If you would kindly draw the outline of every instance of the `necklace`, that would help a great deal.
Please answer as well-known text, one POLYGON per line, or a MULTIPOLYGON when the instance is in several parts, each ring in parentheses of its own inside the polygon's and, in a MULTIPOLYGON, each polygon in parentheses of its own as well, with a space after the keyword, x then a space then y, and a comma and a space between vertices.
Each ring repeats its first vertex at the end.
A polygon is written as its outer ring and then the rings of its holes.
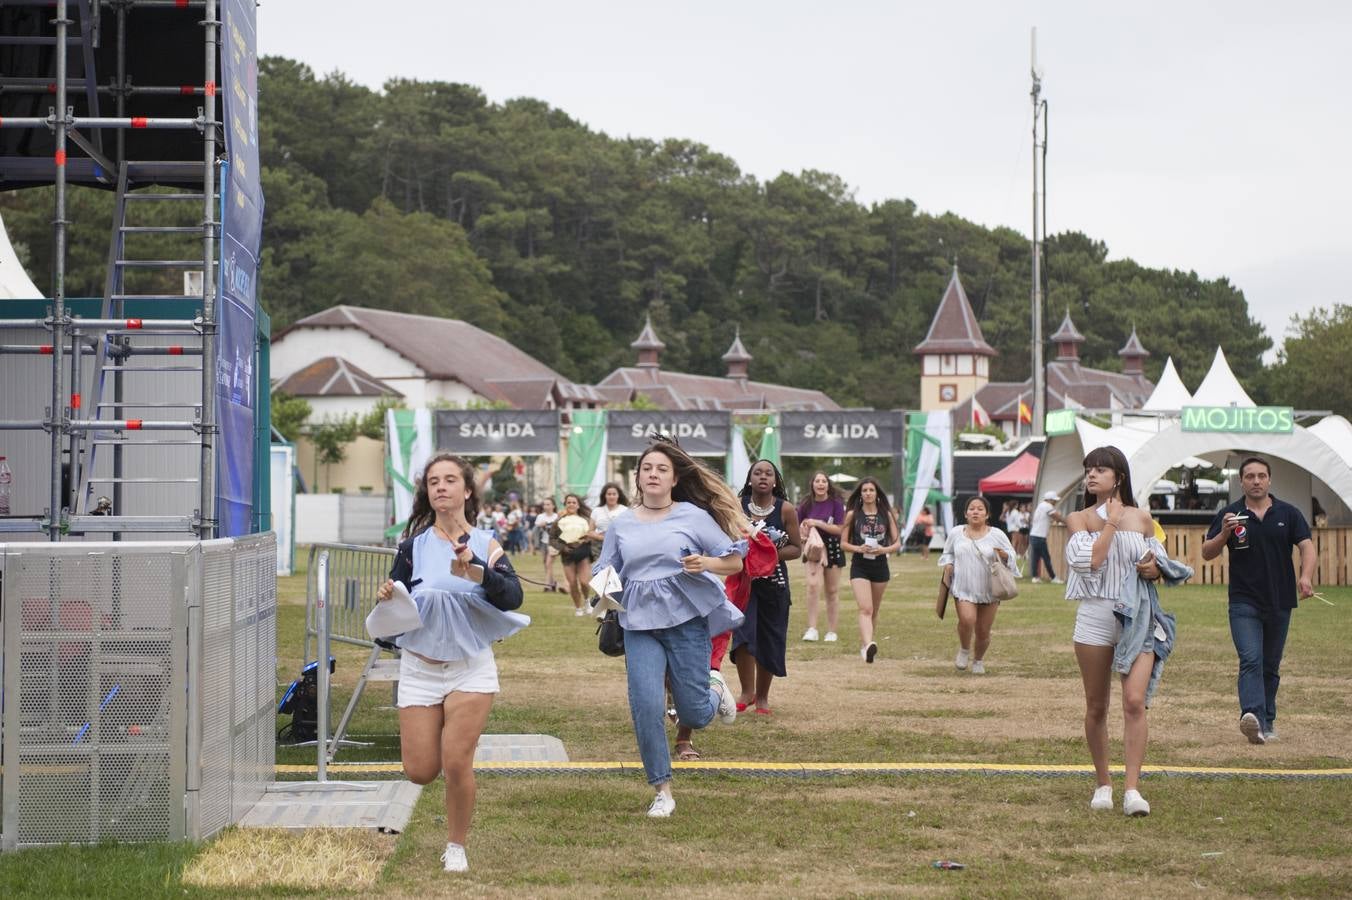
POLYGON ((772 496, 770 505, 765 507, 758 506, 754 501, 748 498, 747 503, 748 512, 754 517, 759 518, 764 518, 772 515, 775 510, 775 504, 773 496, 772 496))
POLYGON ((643 508, 656 511, 664 510, 669 508, 674 505, 674 498, 665 505, 657 507, 646 504, 646 502, 640 501, 643 508))
POLYGON ((433 524, 434 531, 441 535, 448 543, 455 544, 457 543, 456 539, 452 538, 449 533, 438 524, 433 524))

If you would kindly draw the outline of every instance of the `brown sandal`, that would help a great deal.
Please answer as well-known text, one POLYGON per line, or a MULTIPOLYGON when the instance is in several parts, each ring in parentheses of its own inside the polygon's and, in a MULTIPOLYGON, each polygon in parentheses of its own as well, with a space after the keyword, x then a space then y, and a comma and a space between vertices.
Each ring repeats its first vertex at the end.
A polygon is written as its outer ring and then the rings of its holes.
POLYGON ((685 762, 697 761, 701 759, 701 755, 694 747, 692 741, 677 741, 675 747, 677 754, 679 760, 685 762))

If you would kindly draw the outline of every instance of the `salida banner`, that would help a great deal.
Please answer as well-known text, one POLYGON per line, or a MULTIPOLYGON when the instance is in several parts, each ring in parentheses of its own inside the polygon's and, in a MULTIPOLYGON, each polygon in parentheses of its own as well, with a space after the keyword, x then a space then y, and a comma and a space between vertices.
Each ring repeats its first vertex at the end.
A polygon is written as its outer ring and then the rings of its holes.
POLYGON ((638 455, 648 447, 653 436, 660 434, 674 438, 683 450, 692 455, 721 457, 727 454, 731 415, 725 411, 692 411, 616 410, 607 413, 607 453, 617 455, 638 455))
POLYGON ((780 420, 781 456, 901 456, 905 414, 893 411, 845 411, 841 412, 781 412, 780 420))
POLYGON ((551 410, 452 410, 440 409, 435 411, 436 445, 438 449, 464 455, 529 454, 553 454, 559 452, 559 429, 558 412, 551 410))

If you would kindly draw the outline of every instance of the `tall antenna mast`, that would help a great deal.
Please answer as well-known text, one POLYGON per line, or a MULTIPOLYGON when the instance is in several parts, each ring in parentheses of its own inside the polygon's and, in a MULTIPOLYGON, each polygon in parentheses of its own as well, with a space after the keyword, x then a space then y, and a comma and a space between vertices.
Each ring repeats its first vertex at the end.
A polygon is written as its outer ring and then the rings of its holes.
MULTIPOLYGON (((1045 181, 1046 123, 1047 103, 1040 97, 1042 72, 1037 64, 1037 30, 1034 26, 1031 31, 1031 64, 1033 119, 1033 223, 1031 245, 1032 263, 1031 318, 1032 382, 1032 435, 1039 436, 1045 435, 1046 395, 1043 330, 1043 303, 1041 270, 1043 236, 1039 234, 1043 219, 1039 215, 1039 183, 1045 181), (1041 149, 1041 167, 1038 161, 1041 149)), ((1041 201, 1045 204, 1045 184, 1041 201)))

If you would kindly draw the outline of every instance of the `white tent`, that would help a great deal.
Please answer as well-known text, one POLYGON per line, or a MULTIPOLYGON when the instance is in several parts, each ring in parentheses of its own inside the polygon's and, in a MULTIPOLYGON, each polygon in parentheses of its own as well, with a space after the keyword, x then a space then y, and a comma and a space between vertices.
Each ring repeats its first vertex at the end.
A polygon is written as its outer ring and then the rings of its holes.
POLYGON ((12 245, 1 218, 0 220, 0 299, 37 299, 45 296, 34 283, 23 268, 12 245))
POLYGON ((1143 406, 1144 410, 1161 411, 1172 411, 1181 410, 1183 406, 1193 404, 1193 398, 1178 374, 1171 357, 1169 357, 1154 390, 1143 406))
MULTIPOLYGON (((1297 425, 1287 434, 1245 434, 1218 432, 1184 432, 1178 416, 1127 416, 1113 428, 1102 428, 1078 419, 1074 433, 1049 437, 1039 471, 1037 495, 1052 489, 1064 497, 1074 494, 1083 479, 1083 457, 1092 449, 1107 445, 1117 446, 1128 458, 1138 502, 1144 505, 1153 486, 1170 469, 1181 464, 1195 467, 1202 464, 1223 467, 1233 451, 1240 450, 1291 463, 1320 482, 1347 507, 1352 508, 1352 423, 1333 415, 1308 428, 1297 425)), ((1185 405, 1228 406, 1256 406, 1230 370, 1222 351, 1218 348, 1212 367, 1190 403, 1180 402, 1187 391, 1179 381, 1157 399, 1153 394, 1147 405, 1169 412, 1185 405)), ((1168 383, 1163 376, 1155 394, 1168 383)))
POLYGON ((1252 407, 1256 405, 1234 375, 1228 364, 1222 349, 1218 347, 1210 369, 1192 398, 1191 403, 1198 406, 1227 406, 1252 407))

